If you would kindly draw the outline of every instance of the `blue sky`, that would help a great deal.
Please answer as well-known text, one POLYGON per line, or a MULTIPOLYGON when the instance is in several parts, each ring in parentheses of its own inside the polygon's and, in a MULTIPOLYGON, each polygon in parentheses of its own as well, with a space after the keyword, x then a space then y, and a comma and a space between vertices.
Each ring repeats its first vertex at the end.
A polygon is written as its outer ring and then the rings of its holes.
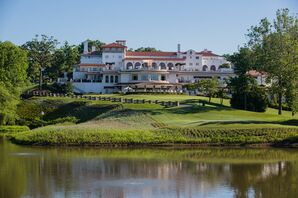
POLYGON ((207 48, 219 54, 231 53, 237 50, 238 46, 246 42, 245 34, 251 25, 256 25, 263 17, 273 18, 277 9, 282 8, 289 8, 292 14, 298 13, 298 0, 292 0, 181 0, 90 0, 86 1, 80 0, 0 0, 0 41, 8 40, 20 45, 33 38, 35 34, 44 34, 53 36, 61 42, 66 40, 73 44, 77 44, 86 39, 97 39, 107 43, 119 39, 126 39, 129 48, 137 48, 143 46, 150 46, 155 47, 161 50, 170 51, 176 50, 177 43, 181 44, 182 50, 193 49, 198 51, 207 48))

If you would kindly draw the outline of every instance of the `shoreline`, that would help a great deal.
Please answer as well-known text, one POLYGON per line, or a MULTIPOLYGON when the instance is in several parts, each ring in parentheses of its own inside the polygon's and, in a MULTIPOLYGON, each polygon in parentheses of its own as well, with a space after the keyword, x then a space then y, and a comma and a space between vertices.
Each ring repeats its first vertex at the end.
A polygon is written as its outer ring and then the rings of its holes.
POLYGON ((77 143, 69 144, 71 143, 63 144, 58 144, 36 143, 32 143, 17 141, 12 138, 9 138, 4 136, 0 137, 0 139, 6 139, 12 143, 23 146, 38 147, 58 147, 62 148, 65 147, 72 148, 70 147, 83 148, 127 148, 136 149, 140 148, 157 149, 186 149, 209 148, 229 148, 227 149, 234 148, 290 148, 294 148, 292 149, 298 148, 298 142, 292 143, 288 142, 268 143, 251 143, 253 144, 245 143, 237 143, 233 144, 225 143, 203 143, 189 144, 175 143, 153 144, 144 143, 136 144, 121 144, 105 143, 97 144, 87 143, 81 144, 77 143))

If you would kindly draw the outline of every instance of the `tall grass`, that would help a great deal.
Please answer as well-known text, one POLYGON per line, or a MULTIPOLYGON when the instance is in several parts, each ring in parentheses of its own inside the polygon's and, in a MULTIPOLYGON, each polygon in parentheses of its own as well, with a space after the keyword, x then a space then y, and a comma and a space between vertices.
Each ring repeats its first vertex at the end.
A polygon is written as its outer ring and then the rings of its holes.
POLYGON ((11 138, 14 142, 22 144, 53 145, 115 145, 119 146, 130 145, 147 145, 178 144, 249 144, 268 143, 273 144, 285 142, 291 140, 293 143, 293 138, 298 137, 298 128, 266 128, 244 129, 211 129, 189 128, 168 128, 151 130, 113 129, 89 128, 86 126, 74 125, 76 126, 49 126, 37 129, 27 132, 12 134, 11 138))

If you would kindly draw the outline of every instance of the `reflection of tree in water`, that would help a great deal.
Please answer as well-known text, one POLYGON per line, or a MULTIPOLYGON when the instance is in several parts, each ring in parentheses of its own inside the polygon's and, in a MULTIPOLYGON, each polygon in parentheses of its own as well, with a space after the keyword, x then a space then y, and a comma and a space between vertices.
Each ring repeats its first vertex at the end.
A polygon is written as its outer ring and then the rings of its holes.
POLYGON ((0 197, 17 197, 28 195, 35 197, 54 197, 58 195, 65 197, 81 196, 112 197, 124 197, 130 195, 144 195, 150 196, 167 194, 172 196, 189 197, 206 196, 223 186, 228 186, 229 190, 234 190, 235 197, 247 197, 249 191, 254 191, 256 197, 292 197, 297 194, 297 188, 298 166, 297 161, 287 162, 271 162, 271 158, 275 160, 282 156, 289 158, 296 157, 296 153, 279 152, 270 152, 237 150, 229 151, 206 149, 172 151, 150 150, 113 150, 69 148, 52 149, 18 147, 7 143, 2 150, 0 142, 0 158, 4 159, 0 164, 0 197), (13 156, 8 153, 37 153, 37 156, 13 156), (250 163, 239 163, 239 156, 250 158, 250 163), (269 160, 269 162, 260 161, 258 157, 269 160), (252 163, 254 158, 256 158, 256 163, 252 163), (221 158, 225 162, 220 162, 221 158))
POLYGON ((230 165, 231 169, 230 174, 231 174, 230 181, 230 186, 234 188, 235 192, 235 196, 240 198, 244 197, 248 197, 250 190, 252 190, 254 197, 272 197, 270 198, 279 197, 296 197, 298 192, 298 177, 297 179, 298 169, 297 162, 285 163, 287 162, 276 162, 278 163, 262 164, 246 164, 248 165, 238 164, 230 165))

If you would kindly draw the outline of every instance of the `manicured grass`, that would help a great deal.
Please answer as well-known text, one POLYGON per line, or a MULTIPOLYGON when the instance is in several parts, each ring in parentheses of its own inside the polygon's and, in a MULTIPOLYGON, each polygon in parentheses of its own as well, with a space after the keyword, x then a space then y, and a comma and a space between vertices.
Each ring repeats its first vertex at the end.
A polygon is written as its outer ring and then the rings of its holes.
MULTIPOLYGON (((104 101, 92 101, 85 99, 59 98, 36 97, 25 101, 19 106, 19 116, 24 119, 41 119, 48 122, 57 123, 55 120, 69 120, 64 118, 76 119, 78 124, 62 124, 43 127, 25 133, 12 135, 15 141, 20 143, 45 144, 125 144, 174 144, 221 143, 227 144, 232 143, 242 144, 249 143, 273 143, 287 140, 295 142, 298 136, 297 132, 298 118, 290 116, 290 113, 285 113, 281 116, 276 115, 273 110, 269 110, 265 113, 258 113, 233 109, 228 106, 222 106, 214 103, 203 106, 197 103, 196 96, 174 95, 135 95, 142 99, 152 99, 152 97, 158 100, 171 100, 189 101, 178 107, 167 108, 160 105, 152 104, 132 104, 104 101), (190 136, 188 132, 185 135, 184 130, 189 131, 196 131, 193 133, 202 135, 190 136), (39 114, 44 111, 44 115, 39 114)), ((128 98, 134 97, 134 95, 128 95, 128 98)))

